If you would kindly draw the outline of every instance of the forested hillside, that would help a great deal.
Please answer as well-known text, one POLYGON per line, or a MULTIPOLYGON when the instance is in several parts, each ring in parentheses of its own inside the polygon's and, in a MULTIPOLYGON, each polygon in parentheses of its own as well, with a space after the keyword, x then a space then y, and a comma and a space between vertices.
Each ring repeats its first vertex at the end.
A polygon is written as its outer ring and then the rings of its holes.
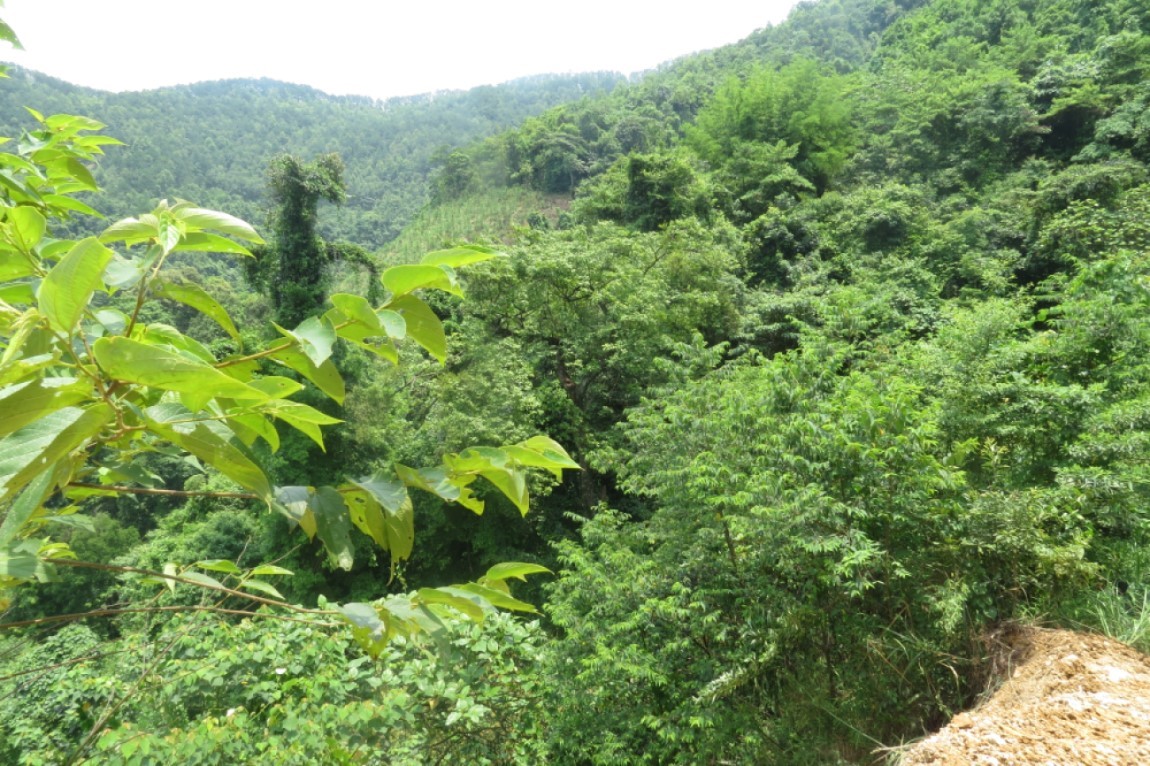
MULTIPOLYGON (((229 387, 216 407, 258 475, 291 490, 276 515, 222 459, 193 461, 160 443, 99 481, 171 491, 74 498, 84 522, 48 520, 27 532, 68 543, 80 561, 113 563, 119 570, 59 566, 58 581, 14 586, 0 635, 0 761, 16 763, 177 761, 274 763, 879 764, 974 701, 994 670, 986 638, 1006 622, 1037 621, 1102 632, 1150 650, 1150 517, 1146 514, 1150 432, 1150 7, 1138 0, 820 0, 736 45, 670 62, 640 79, 539 112, 492 136, 494 118, 440 156, 425 196, 391 181, 410 161, 361 144, 309 144, 268 174, 246 169, 243 203, 273 211, 244 286, 214 278, 216 262, 176 251, 145 311, 114 294, 108 302, 148 326, 165 353, 210 357, 219 370, 272 357, 312 384, 292 395, 311 419, 280 440, 251 418, 232 426, 229 387), (406 543, 356 510, 291 498, 370 494, 391 510, 378 477, 391 470, 418 494, 389 517, 413 517, 406 543), (278 597, 260 607, 234 595, 262 565, 294 572, 275 581, 278 597), (472 579, 486 587, 485 609, 419 588, 472 579), (496 562, 527 562, 551 569, 500 600, 510 574, 496 562), (386 213, 355 206, 357 182, 403 196, 386 213), (301 287, 320 319, 287 318, 287 284, 301 287), (306 362, 319 343, 342 373, 340 389, 306 362), (192 587, 205 570, 229 576, 227 600, 192 587), (379 644, 391 624, 416 625, 418 608, 442 621, 379 644), (565 462, 534 434, 552 437, 581 467, 558 474, 565 462), (218 305, 165 286, 201 281, 218 305), (486 607, 528 608, 540 607, 534 622, 486 607), (103 617, 42 622, 93 609, 103 617), (332 604, 359 601, 373 606, 341 613, 332 604)), ((201 173, 190 190, 108 191, 138 214, 163 194, 237 211, 201 173)), ((113 341, 103 338, 90 366, 125 387, 150 383, 104 361, 113 341)), ((33 347, 5 352, 3 365, 31 364, 33 347)), ((124 104, 125 124, 145 125, 146 106, 124 104)), ((109 146, 96 175, 115 174, 118 147, 109 146)), ((30 307, 30 288, 11 287, 4 301, 30 307)), ((8 227, 19 231, 15 192, 7 187, 8 227)), ((343 102, 311 99, 300 110, 344 109, 343 102)), ((196 87, 163 93, 195 104, 196 87)), ((16 349, 14 322, 0 349, 16 349)))
POLYGON ((341 154, 347 166, 348 205, 324 218, 324 233, 375 248, 392 239, 428 199, 427 177, 452 148, 503 130, 549 107, 612 90, 623 78, 611 73, 526 78, 501 85, 377 101, 359 97, 334 97, 306 87, 268 80, 216 81, 140 92, 110 93, 76 86, 33 72, 14 69, 0 94, 0 127, 6 135, 18 135, 26 120, 25 106, 46 114, 63 113, 83 115, 107 124, 107 132, 126 144, 101 160, 98 207, 111 218, 150 209, 157 199, 177 197, 222 210, 262 225, 265 218, 265 171, 271 159, 283 153, 308 157, 333 152, 341 154))

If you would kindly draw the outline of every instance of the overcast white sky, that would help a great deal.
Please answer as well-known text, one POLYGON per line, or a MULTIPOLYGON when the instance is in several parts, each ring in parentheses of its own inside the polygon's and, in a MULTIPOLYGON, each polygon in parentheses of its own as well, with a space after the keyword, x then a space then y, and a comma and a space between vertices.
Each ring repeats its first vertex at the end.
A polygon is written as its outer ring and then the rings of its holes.
POLYGON ((537 0, 87 0, 6 0, 0 16, 13 26, 27 51, 0 50, 0 58, 77 84, 118 91, 238 77, 266 77, 310 85, 328 93, 365 95, 380 98, 497 83, 532 74, 612 70, 627 74, 649 68, 682 55, 738 41, 759 28, 782 21, 797 0, 566 0, 560 3, 537 0))

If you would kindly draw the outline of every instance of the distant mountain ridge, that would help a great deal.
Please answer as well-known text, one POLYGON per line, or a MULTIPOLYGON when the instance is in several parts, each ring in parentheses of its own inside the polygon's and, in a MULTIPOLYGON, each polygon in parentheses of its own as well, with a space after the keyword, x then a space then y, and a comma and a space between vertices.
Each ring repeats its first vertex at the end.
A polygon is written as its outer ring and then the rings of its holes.
POLYGON ((38 72, 12 67, 9 79, 0 85, 0 131, 15 137, 31 122, 24 105, 43 113, 79 113, 107 124, 106 132, 127 145, 110 148, 97 176, 105 189, 94 205, 111 216, 134 214, 149 209, 159 197, 181 197, 263 223, 264 171, 270 158, 285 152, 308 157, 327 152, 341 153, 348 168, 349 198, 346 208, 325 214, 327 233, 377 247, 390 240, 427 200, 426 178, 447 150, 504 130, 555 105, 611 90, 626 79, 617 73, 533 76, 498 85, 394 98, 383 102, 361 96, 333 96, 308 86, 263 79, 213 81, 144 91, 112 93, 75 85, 38 72))

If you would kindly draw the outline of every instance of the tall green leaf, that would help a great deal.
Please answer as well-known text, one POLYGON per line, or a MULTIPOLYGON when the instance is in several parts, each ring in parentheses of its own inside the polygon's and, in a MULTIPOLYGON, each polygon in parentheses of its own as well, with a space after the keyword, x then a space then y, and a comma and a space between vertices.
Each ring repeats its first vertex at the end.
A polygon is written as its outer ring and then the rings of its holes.
POLYGON ((429 253, 421 259, 421 264, 435 266, 448 266, 453 268, 488 261, 503 255, 499 251, 478 245, 463 245, 444 250, 436 251, 429 253))
POLYGON ((288 348, 269 355, 271 359, 299 373, 314 384, 328 396, 338 403, 342 403, 346 394, 344 383, 340 373, 330 359, 317 366, 310 358, 297 348, 288 348))
POLYGON ((174 405, 159 405, 146 410, 151 430, 215 468, 222 474, 267 502, 271 503, 272 495, 271 486, 263 470, 232 441, 236 437, 224 426, 212 421, 190 422, 166 422, 170 420, 183 420, 185 416, 179 411, 184 409, 174 405))
POLYGON ((390 551, 393 569, 395 563, 410 556, 414 542, 414 515, 412 503, 405 486, 401 482, 381 476, 373 476, 350 482, 363 493, 349 493, 349 507, 353 508, 352 520, 367 534, 373 538, 380 547, 390 551))
POLYGON ((174 351, 167 347, 149 345, 125 337, 99 338, 93 345, 93 352, 98 363, 110 378, 166 390, 190 394, 203 398, 222 397, 244 400, 263 400, 268 398, 267 394, 221 372, 205 362, 174 351))
POLYGON ((94 292, 102 286, 101 275, 112 257, 112 251, 100 244, 96 238, 90 237, 77 243, 49 272, 41 284, 38 293, 39 307, 48 319, 52 328, 60 332, 71 333, 76 327, 94 292))
POLYGON ((353 564, 353 550, 350 537, 350 521, 349 514, 342 495, 332 487, 322 486, 316 489, 309 499, 308 504, 315 518, 317 534, 324 545, 333 563, 345 570, 350 570, 353 564))
POLYGON ((0 440, 0 504, 23 488, 31 479, 65 459, 80 460, 81 456, 72 455, 113 420, 113 410, 107 405, 101 402, 86 409, 68 407, 49 414, 0 440))
POLYGON ((235 340, 239 340, 239 333, 232 320, 222 305, 198 285, 191 283, 177 283, 162 281, 157 285, 153 287, 154 293, 157 297, 169 299, 191 307, 213 320, 235 340))
POLYGON ((429 288, 436 289, 459 296, 463 293, 456 280, 454 272, 450 267, 416 264, 408 264, 389 268, 384 271, 380 278, 384 287, 397 297, 406 295, 418 289, 429 288))
POLYGON ((405 295, 390 301, 387 308, 400 314, 405 321, 407 335, 435 358, 442 363, 446 361, 446 337, 442 323, 431 308, 426 303, 415 296, 405 295))
POLYGON ((73 378, 39 378, 0 389, 0 437, 5 436, 56 410, 82 403, 92 394, 91 383, 73 378))

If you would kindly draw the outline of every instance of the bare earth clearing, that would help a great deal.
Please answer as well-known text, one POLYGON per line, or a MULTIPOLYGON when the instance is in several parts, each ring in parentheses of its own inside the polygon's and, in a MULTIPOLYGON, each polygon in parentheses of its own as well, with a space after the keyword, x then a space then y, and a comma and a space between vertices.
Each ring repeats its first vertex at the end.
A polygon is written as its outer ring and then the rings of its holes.
POLYGON ((901 765, 1070 766, 1077 764, 1128 766, 1150 765, 1150 658, 1118 642, 1100 636, 1067 631, 1026 628, 1015 631, 1008 640, 1014 667, 1007 682, 985 703, 973 711, 957 715, 946 728, 915 746, 906 755, 901 765))

